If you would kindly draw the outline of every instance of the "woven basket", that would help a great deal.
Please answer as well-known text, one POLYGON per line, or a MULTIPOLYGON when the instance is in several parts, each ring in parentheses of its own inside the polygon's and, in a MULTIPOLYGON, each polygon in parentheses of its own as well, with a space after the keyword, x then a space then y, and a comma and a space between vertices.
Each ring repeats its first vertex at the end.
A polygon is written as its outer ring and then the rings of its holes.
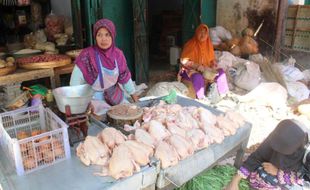
POLYGON ((3 68, 0 69, 0 76, 4 76, 12 73, 15 72, 16 68, 16 64, 13 65, 15 66, 11 66, 3 68))
POLYGON ((26 69, 31 69, 29 70, 36 69, 42 69, 53 68, 63 66, 71 63, 71 59, 70 58, 66 58, 68 59, 65 59, 58 61, 43 62, 33 63, 24 63, 26 64, 19 63, 19 67, 26 69))

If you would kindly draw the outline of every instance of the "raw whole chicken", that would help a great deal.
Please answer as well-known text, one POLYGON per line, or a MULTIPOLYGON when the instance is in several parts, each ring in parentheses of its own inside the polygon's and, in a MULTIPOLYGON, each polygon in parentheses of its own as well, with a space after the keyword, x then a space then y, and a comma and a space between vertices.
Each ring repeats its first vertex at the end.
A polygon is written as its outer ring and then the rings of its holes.
POLYGON ((166 122, 167 128, 171 134, 175 134, 179 135, 183 137, 186 137, 186 131, 183 129, 177 126, 175 123, 171 122, 167 122, 167 124, 166 122))
POLYGON ((188 113, 184 110, 181 111, 180 110, 176 116, 176 120, 175 123, 181 128, 186 129, 184 130, 188 130, 192 128, 193 128, 193 124, 195 123, 195 119, 193 118, 192 118, 191 114, 188 113))
POLYGON ((155 152, 154 156, 159 160, 160 160, 161 164, 161 168, 163 168, 163 169, 168 167, 173 166, 177 164, 179 159, 178 153, 176 151, 173 146, 164 141, 160 141, 157 146, 155 152))
POLYGON ((135 134, 135 138, 137 142, 143 143, 153 148, 155 148, 155 139, 148 133, 143 129, 136 129, 135 134))
POLYGON ((141 128, 145 130, 148 130, 150 126, 150 122, 145 122, 141 124, 141 128))
POLYGON ((96 137, 91 136, 87 136, 84 142, 85 143, 80 143, 76 149, 76 154, 85 165, 88 166, 91 164, 100 165, 106 165, 108 162, 110 151, 108 147, 104 144, 96 137))
POLYGON ((209 141, 210 140, 211 145, 213 143, 218 143, 218 144, 222 143, 225 137, 222 131, 218 128, 214 126, 209 126, 204 128, 203 129, 204 133, 205 131, 206 137, 209 141))
POLYGON ((208 146, 210 143, 210 139, 207 139, 207 138, 204 132, 200 129, 190 129, 192 130, 187 131, 186 135, 187 139, 190 139, 193 145, 195 151, 196 150, 197 150, 208 147, 208 146))
POLYGON ((161 122, 155 120, 151 120, 150 123, 149 129, 148 131, 150 135, 154 138, 156 142, 158 142, 167 137, 170 135, 166 128, 165 127, 161 122))
POLYGON ((106 168, 103 168, 102 176, 103 175, 109 175, 116 179, 132 176, 134 171, 140 171, 140 167, 134 160, 131 153, 130 149, 124 144, 122 144, 113 149, 113 153, 109 162, 108 173, 106 173, 106 168))
POLYGON ((101 141, 102 142, 106 144, 112 151, 114 147, 116 146, 114 145, 118 145, 124 142, 124 141, 128 138, 119 131, 112 127, 108 127, 104 129, 98 134, 98 137, 101 141))
POLYGON ((138 119, 132 126, 128 124, 125 124, 124 126, 124 130, 128 132, 131 131, 136 130, 136 129, 141 127, 141 125, 138 119))
POLYGON ((143 109, 143 113, 142 120, 145 122, 149 122, 152 118, 152 113, 153 109, 157 108, 155 106, 153 107, 144 107, 143 109))
POLYGON ((182 160, 193 154, 194 151, 193 146, 190 141, 186 140, 185 138, 178 135, 171 135, 167 140, 167 142, 173 146, 180 157, 180 160, 182 160))
POLYGON ((180 105, 178 104, 172 104, 170 105, 166 105, 167 112, 171 114, 176 114, 184 108, 180 105))
POLYGON ((220 116, 217 116, 217 122, 216 126, 223 132, 224 136, 228 136, 233 135, 237 132, 236 131, 238 128, 239 127, 238 124, 230 120, 222 115, 218 115, 220 116))
POLYGON ((132 155, 134 161, 138 164, 143 166, 147 165, 150 161, 149 157, 153 155, 153 149, 150 147, 141 143, 136 142, 138 141, 129 140, 124 143, 129 149, 132 155))
POLYGON ((198 116, 200 123, 200 127, 203 128, 207 126, 214 126, 216 123, 216 116, 208 110, 204 108, 198 108, 198 116))
POLYGON ((167 113, 167 109, 163 106, 157 106, 154 110, 153 108, 152 115, 152 120, 156 120, 160 122, 165 122, 165 120, 167 113))

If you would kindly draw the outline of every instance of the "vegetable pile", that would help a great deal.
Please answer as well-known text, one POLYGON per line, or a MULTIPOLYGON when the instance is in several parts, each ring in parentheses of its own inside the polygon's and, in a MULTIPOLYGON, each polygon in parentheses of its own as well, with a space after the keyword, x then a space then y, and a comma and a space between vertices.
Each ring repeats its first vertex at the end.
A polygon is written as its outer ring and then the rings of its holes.
MULTIPOLYGON (((226 187, 226 185, 230 182, 232 178, 235 174, 237 170, 237 169, 232 166, 228 165, 223 165, 221 166, 216 166, 213 168, 204 172, 198 176, 195 177, 179 188, 175 189, 178 190, 220 190, 226 187)), ((239 184, 239 189, 242 190, 248 190, 250 189, 248 181, 242 179, 240 183, 239 184)))

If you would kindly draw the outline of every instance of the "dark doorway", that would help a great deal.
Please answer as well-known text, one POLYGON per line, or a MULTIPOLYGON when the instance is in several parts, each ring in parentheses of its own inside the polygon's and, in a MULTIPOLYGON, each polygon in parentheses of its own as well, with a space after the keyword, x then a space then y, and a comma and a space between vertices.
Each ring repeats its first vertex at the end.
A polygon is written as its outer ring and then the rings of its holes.
POLYGON ((164 71, 170 71, 175 70, 173 66, 170 65, 170 61, 169 57, 170 53, 170 48, 175 46, 182 47, 182 26, 183 4, 183 0, 149 0, 148 6, 149 28, 149 49, 150 67, 150 71, 155 71, 159 70, 164 71))

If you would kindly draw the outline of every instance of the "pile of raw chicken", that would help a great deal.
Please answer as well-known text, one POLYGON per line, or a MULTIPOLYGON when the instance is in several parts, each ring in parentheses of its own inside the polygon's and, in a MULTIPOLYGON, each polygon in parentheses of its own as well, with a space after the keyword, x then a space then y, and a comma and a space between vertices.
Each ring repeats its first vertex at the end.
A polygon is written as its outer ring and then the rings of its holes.
POLYGON ((140 171, 140 166, 144 166, 150 163, 150 158, 154 157, 159 160, 161 164, 161 168, 165 168, 176 165, 180 161, 190 156, 196 151, 207 147, 213 143, 221 143, 226 136, 234 135, 237 129, 244 124, 244 118, 239 114, 233 111, 229 111, 223 114, 216 115, 204 108, 191 106, 189 107, 183 107, 177 104, 168 105, 162 103, 156 106, 144 108, 142 123, 137 122, 132 126, 124 126, 125 130, 133 130, 133 134, 126 136, 114 128, 110 127, 104 129, 96 136, 87 136, 86 140, 77 147, 77 155, 84 164, 88 166, 92 164, 103 166, 103 170, 95 175, 105 176, 109 175, 116 179, 131 176, 135 172, 140 171))

